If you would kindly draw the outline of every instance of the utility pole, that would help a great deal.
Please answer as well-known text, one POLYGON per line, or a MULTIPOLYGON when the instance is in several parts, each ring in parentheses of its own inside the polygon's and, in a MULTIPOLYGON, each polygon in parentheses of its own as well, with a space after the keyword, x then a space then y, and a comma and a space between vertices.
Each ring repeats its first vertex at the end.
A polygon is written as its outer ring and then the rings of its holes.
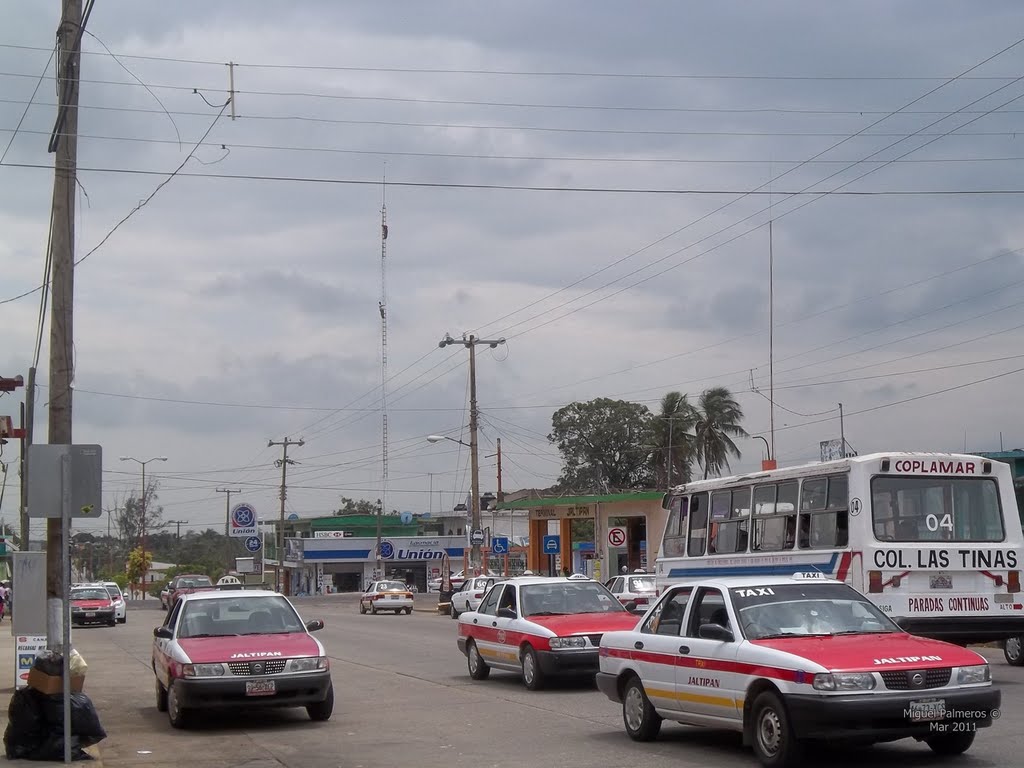
POLYGON ((668 423, 668 431, 669 441, 668 439, 667 472, 667 490, 671 491, 672 485, 673 463, 673 438, 674 414, 669 416, 668 423))
POLYGON ((294 460, 288 458, 288 448, 293 445, 300 447, 304 445, 304 439, 300 438, 297 442, 287 437, 282 441, 268 441, 268 447, 282 446, 283 452, 282 458, 275 461, 275 465, 283 470, 280 491, 280 514, 277 541, 277 553, 278 571, 277 576, 278 590, 282 595, 285 591, 284 568, 284 543, 285 505, 287 494, 287 468, 289 464, 296 464, 294 460))
POLYGON ((181 526, 188 524, 189 521, 174 520, 165 521, 169 525, 176 525, 176 542, 175 547, 176 567, 180 567, 181 563, 180 550, 180 534, 181 526))
MULTIPOLYGON (((469 350, 470 400, 471 504, 471 536, 480 529, 480 506, 478 444, 478 412, 476 388, 476 359, 475 350, 478 345, 486 345, 493 349, 506 342, 504 338, 492 340, 479 339, 474 334, 464 334, 461 340, 457 340, 447 334, 439 343, 440 348, 459 343, 469 350)), ((474 569, 481 567, 482 563, 481 544, 471 539, 471 564, 474 569)))
POLYGON ((845 458, 847 454, 846 448, 843 407, 842 403, 838 403, 839 417, 840 422, 841 442, 842 457, 845 458))
POLYGON ((29 368, 24 402, 21 409, 21 425, 23 432, 21 443, 21 467, 20 532, 21 550, 26 552, 29 548, 29 542, 31 530, 28 514, 28 452, 33 440, 35 400, 35 382, 36 370, 34 366, 29 368))
MULTIPOLYGON (((77 178, 77 144, 81 38, 84 27, 82 0, 62 0, 62 16, 57 32, 58 58, 56 76, 58 114, 49 150, 55 154, 50 240, 52 264, 50 277, 51 303, 49 365, 48 440, 50 444, 70 445, 72 441, 72 389, 74 354, 73 327, 75 201, 77 178)), ((65 516, 47 518, 46 577, 47 587, 47 647, 59 651, 68 632, 62 606, 67 583, 66 562, 68 553, 70 522, 65 516)), ((67 754, 70 745, 65 744, 67 754)))
POLYGON ((241 493, 240 489, 225 489, 217 488, 216 492, 226 494, 226 506, 225 529, 224 533, 225 537, 225 559, 228 573, 231 571, 234 564, 231 552, 232 551, 230 533, 230 513, 231 507, 230 500, 232 493, 241 493))

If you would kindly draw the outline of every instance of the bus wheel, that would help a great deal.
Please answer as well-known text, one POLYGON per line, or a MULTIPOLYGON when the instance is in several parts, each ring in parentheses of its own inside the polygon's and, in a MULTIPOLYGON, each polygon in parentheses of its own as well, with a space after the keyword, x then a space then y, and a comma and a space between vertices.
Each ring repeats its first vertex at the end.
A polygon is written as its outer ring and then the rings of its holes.
POLYGON ((1005 639, 1003 649, 1005 658, 1008 664, 1015 666, 1020 666, 1024 665, 1024 653, 1022 653, 1022 636, 1018 636, 1005 639))

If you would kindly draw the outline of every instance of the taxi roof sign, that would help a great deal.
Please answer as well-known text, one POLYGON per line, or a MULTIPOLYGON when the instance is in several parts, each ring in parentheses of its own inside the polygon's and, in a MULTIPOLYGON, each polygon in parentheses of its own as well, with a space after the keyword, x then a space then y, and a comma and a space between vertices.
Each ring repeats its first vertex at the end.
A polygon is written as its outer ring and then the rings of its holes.
POLYGON ((584 574, 575 573, 567 577, 567 578, 571 580, 590 580, 590 577, 584 574))
POLYGON ((811 571, 807 572, 796 572, 792 574, 793 580, 824 580, 828 578, 825 574, 819 571, 811 571))

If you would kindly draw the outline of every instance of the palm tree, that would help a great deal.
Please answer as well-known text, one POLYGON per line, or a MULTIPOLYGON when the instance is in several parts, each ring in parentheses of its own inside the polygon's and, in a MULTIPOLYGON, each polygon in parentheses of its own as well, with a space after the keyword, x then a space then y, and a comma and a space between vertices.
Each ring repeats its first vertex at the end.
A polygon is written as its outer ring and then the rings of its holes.
POLYGON ((671 391, 662 398, 659 412, 652 421, 652 467, 658 488, 667 488, 673 484, 686 483, 691 479, 690 468, 695 458, 695 439, 693 431, 697 421, 698 414, 686 395, 676 391, 671 391))
POLYGON ((725 387, 714 387, 704 391, 700 397, 694 431, 696 445, 695 456, 702 469, 704 480, 711 474, 721 475, 723 469, 729 470, 729 456, 739 458, 741 454, 732 438, 747 437, 748 433, 739 425, 743 418, 742 408, 725 387))

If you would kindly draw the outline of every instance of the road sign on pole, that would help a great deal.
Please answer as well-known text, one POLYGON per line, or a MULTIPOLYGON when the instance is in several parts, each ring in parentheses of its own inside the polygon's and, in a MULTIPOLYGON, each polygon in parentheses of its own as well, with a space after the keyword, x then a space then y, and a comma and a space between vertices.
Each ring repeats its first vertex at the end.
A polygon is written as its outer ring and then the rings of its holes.
POLYGON ((256 514, 253 506, 246 503, 239 503, 232 508, 230 518, 231 523, 229 533, 230 537, 243 538, 258 536, 258 527, 256 514))
POLYGON ((543 538, 543 554, 556 555, 560 553, 560 535, 545 535, 543 538))
POLYGON ((250 536, 245 539, 244 546, 250 552, 254 553, 259 552, 262 548, 262 539, 258 536, 250 536))
POLYGON ((612 527, 608 529, 608 544, 612 547, 622 547, 627 545, 627 529, 624 527, 612 527))
POLYGON ((470 540, 472 545, 479 545, 484 543, 485 539, 485 532, 481 529, 476 529, 472 531, 470 540))
POLYGON ((509 550, 509 541, 507 537, 492 537, 491 549, 493 554, 500 555, 507 554, 509 550))

